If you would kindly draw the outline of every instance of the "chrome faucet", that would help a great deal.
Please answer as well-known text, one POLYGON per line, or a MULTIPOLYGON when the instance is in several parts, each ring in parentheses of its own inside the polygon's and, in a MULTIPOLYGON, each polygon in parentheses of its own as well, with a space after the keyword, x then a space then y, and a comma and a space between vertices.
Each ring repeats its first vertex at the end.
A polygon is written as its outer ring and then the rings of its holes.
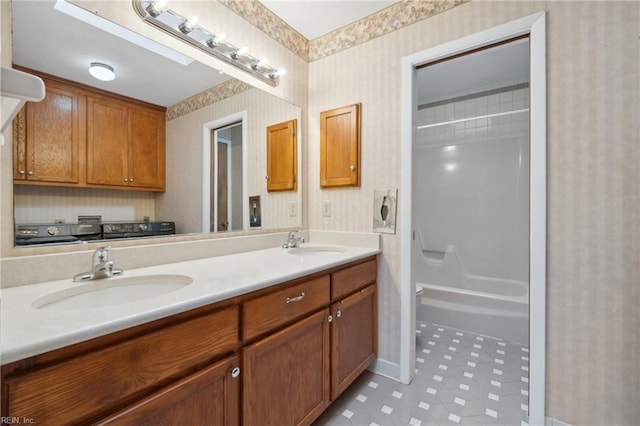
POLYGON ((298 247, 299 244, 305 242, 304 238, 299 235, 300 231, 301 230, 295 230, 297 231, 293 231, 289 232, 287 240, 287 242, 281 247, 286 248, 293 248, 298 247), (298 234, 298 236, 295 235, 298 234))
POLYGON ((121 269, 114 268, 114 262, 108 259, 108 252, 111 250, 111 246, 99 247, 94 253, 92 259, 92 267, 91 271, 80 273, 74 276, 73 281, 84 281, 108 278, 115 276, 121 275, 125 272, 121 269))

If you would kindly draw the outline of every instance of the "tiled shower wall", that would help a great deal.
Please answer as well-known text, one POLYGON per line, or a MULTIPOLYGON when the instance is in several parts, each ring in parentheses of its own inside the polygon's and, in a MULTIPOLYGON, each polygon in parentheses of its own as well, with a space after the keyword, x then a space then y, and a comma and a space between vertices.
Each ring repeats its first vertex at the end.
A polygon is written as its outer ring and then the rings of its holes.
MULTIPOLYGON (((529 188, 529 135, 528 89, 525 85, 516 89, 512 87, 456 98, 419 107, 416 118, 418 128, 414 151, 414 193, 415 229, 422 250, 444 254, 449 245, 454 247, 462 269, 451 279, 462 278, 459 274, 466 273, 487 277, 528 282, 529 188), (504 113, 509 115, 490 116, 504 113), (419 128, 430 125, 434 127, 419 128)), ((451 283, 437 282, 438 278, 430 273, 434 269, 427 267, 423 271, 426 276, 416 277, 428 283, 446 285, 451 283)))

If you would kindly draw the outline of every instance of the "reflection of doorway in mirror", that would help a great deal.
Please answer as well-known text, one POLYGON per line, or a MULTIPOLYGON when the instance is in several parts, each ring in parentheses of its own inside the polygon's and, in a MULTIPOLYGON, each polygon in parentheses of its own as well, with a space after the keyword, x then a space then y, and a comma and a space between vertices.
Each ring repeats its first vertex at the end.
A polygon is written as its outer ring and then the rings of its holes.
POLYGON ((373 225, 373 232, 395 234, 396 222, 397 189, 375 189, 374 194, 373 225))
POLYGON ((221 232, 233 230, 239 230, 243 229, 242 204, 242 183, 243 179, 242 168, 242 147, 243 143, 242 136, 242 122, 237 122, 213 130, 211 140, 211 154, 210 165, 211 169, 210 202, 210 232, 221 232))

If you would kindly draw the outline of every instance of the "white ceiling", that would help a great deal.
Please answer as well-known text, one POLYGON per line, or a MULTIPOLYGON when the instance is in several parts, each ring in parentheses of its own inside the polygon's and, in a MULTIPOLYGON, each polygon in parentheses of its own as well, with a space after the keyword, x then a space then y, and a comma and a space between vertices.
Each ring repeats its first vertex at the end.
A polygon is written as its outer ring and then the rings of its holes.
POLYGON ((393 4, 398 1, 372 0, 259 0, 263 4, 282 19, 289 25, 310 41, 334 30, 361 19, 393 4))
POLYGON ((19 65, 116 93, 164 106, 169 106, 229 79, 211 67, 195 61, 187 67, 53 9, 56 0, 12 0, 13 63, 19 65), (88 69, 90 62, 103 62, 113 67, 117 76, 112 82, 102 82, 90 76, 88 69))
POLYGON ((434 102, 524 83, 529 82, 529 43, 527 38, 516 41, 424 67, 418 70, 416 81, 418 89, 417 99, 418 105, 422 105, 434 102))

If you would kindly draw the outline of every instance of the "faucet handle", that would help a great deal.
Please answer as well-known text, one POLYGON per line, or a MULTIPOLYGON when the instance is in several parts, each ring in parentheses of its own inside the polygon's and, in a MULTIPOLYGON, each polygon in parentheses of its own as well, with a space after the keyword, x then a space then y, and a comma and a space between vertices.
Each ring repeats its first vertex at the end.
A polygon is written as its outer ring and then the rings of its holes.
POLYGON ((104 262, 108 261, 108 252, 113 248, 110 246, 105 246, 97 249, 94 255, 97 259, 98 262, 104 262))

